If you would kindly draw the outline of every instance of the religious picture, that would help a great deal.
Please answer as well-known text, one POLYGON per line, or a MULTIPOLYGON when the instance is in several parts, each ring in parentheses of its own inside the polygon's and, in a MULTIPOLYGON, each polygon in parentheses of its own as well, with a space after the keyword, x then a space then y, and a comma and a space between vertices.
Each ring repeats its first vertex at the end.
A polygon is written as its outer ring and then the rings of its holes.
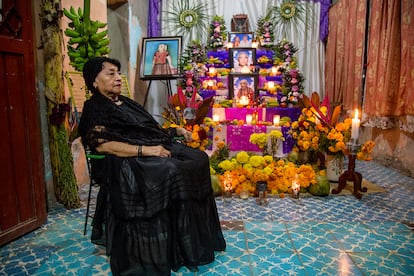
POLYGON ((141 67, 141 79, 166 79, 177 78, 179 75, 179 59, 181 52, 181 37, 156 37, 154 38, 143 38, 142 44, 141 67))
POLYGON ((255 65, 256 61, 256 49, 254 48, 233 48, 229 50, 229 61, 230 67, 232 67, 233 68, 235 73, 250 73, 251 71, 250 67, 255 65))

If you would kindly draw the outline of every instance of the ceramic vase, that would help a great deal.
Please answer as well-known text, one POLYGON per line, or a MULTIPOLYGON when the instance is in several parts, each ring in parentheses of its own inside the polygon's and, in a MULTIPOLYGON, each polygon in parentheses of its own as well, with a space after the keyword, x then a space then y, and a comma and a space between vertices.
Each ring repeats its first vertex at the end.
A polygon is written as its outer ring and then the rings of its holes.
POLYGON ((326 159, 326 174, 330 182, 338 183, 339 182, 339 178, 342 173, 343 169, 343 156, 339 156, 327 154, 326 159))

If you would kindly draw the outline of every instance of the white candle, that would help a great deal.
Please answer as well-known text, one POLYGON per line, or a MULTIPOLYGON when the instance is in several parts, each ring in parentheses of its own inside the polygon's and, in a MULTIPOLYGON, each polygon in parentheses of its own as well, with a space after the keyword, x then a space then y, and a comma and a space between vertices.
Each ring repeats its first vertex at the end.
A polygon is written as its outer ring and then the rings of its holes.
POLYGON ((251 47, 253 48, 257 48, 258 47, 258 43, 255 41, 253 41, 251 47))
POLYGON ((297 181, 296 176, 295 178, 292 182, 292 193, 294 198, 299 198, 300 186, 300 185, 297 181))
POLYGON ((280 120, 280 115, 274 115, 273 118, 273 123, 275 126, 279 126, 280 120))
POLYGON ((233 43, 232 42, 228 42, 227 44, 227 48, 233 48, 233 43))
POLYGON ((227 175, 224 180, 224 184, 225 192, 230 192, 232 188, 232 180, 230 176, 228 175, 227 175))
POLYGON ((249 103, 249 98, 248 100, 247 96, 241 96, 240 100, 239 101, 240 104, 244 106, 248 105, 249 103))
POLYGON ((212 80, 208 80, 207 83, 207 88, 208 90, 212 90, 214 85, 214 81, 212 80))
POLYGON ((271 92, 275 91, 275 83, 273 81, 269 81, 268 83, 267 81, 267 89, 270 93, 271 92))
POLYGON ((262 108, 262 119, 261 119, 264 123, 266 120, 266 108, 262 108))
POLYGON ((358 117, 358 109, 356 109, 355 112, 355 116, 352 120, 351 138, 352 139, 354 139, 356 141, 358 139, 359 133, 360 119, 358 117))
POLYGON ((246 117, 246 123, 247 125, 251 125, 252 123, 252 118, 253 118, 252 114, 247 114, 246 117))
POLYGON ((216 114, 214 114, 213 117, 213 121, 215 122, 219 122, 220 120, 220 116, 216 114))
POLYGON ((278 68, 276 67, 272 67, 271 70, 272 75, 275 76, 278 70, 278 68))
POLYGON ((209 70, 209 76, 212 77, 216 76, 216 72, 217 74, 216 68, 212 67, 210 67, 209 70))

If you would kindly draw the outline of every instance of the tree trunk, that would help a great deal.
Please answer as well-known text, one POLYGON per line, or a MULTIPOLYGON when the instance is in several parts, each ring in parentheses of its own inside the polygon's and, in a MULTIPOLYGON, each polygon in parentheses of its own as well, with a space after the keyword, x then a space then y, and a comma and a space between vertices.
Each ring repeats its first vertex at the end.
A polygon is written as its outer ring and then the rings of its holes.
POLYGON ((66 126, 67 118, 64 118, 60 125, 54 124, 50 117, 59 104, 65 103, 63 72, 63 55, 62 51, 63 45, 63 38, 61 28, 61 14, 58 10, 60 6, 59 0, 44 0, 42 3, 42 13, 40 17, 42 23, 43 31, 42 36, 45 67, 45 87, 49 122, 48 126, 49 130, 50 151, 55 191, 58 202, 62 203, 66 208, 78 208, 80 204, 77 185, 73 167, 73 159, 71 152, 66 126))

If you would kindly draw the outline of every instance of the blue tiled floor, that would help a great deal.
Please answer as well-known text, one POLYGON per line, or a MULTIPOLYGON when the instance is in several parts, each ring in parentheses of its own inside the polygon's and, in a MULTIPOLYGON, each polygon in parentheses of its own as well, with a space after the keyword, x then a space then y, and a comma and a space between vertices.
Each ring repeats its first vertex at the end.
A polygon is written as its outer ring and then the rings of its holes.
MULTIPOLYGON (((325 197, 303 196, 297 201, 289 197, 281 198, 268 198, 268 206, 259 206, 253 197, 246 200, 232 198, 230 203, 224 202, 222 198, 217 198, 219 212, 228 246, 225 252, 217 253, 215 262, 200 268, 197 274, 184 269, 172 275, 341 275, 414 275, 414 179, 402 175, 397 172, 372 162, 357 162, 357 169, 368 180, 386 189, 386 193, 366 193, 360 200, 351 195, 332 195, 325 197)), ((69 210, 55 208, 48 216, 48 223, 41 228, 15 241, 0 248, 0 275, 111 275, 108 261, 103 248, 90 244, 88 235, 83 236, 83 226, 85 209, 69 210)))

